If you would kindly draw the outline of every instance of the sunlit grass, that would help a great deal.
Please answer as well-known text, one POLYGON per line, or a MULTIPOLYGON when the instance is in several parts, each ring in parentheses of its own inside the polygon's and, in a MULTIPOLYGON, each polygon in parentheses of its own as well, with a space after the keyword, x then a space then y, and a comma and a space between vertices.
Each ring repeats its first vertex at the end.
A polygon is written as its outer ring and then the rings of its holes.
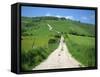
POLYGON ((93 37, 80 36, 74 35, 68 35, 68 38, 66 38, 66 42, 68 46, 69 50, 73 57, 74 57, 80 62, 84 65, 89 67, 90 66, 95 66, 95 38, 93 37))

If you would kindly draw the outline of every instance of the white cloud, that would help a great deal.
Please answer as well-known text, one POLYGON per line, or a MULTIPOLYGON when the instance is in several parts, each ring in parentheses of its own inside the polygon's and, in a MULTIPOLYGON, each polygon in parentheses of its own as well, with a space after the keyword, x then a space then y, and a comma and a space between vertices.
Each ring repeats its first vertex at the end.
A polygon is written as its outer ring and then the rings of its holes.
POLYGON ((55 15, 48 13, 46 14, 44 15, 46 16, 50 16, 59 17, 57 18, 63 17, 59 15, 55 15))
POLYGON ((72 16, 65 16, 66 19, 69 19, 74 20, 74 17, 72 16))
POLYGON ((61 18, 63 16, 57 15, 55 17, 61 18))
POLYGON ((55 15, 48 13, 44 15, 47 16, 52 16, 60 18, 65 17, 63 18, 74 20, 76 19, 72 16, 67 16, 55 15))
POLYGON ((49 13, 48 13, 44 16, 53 16, 49 13))

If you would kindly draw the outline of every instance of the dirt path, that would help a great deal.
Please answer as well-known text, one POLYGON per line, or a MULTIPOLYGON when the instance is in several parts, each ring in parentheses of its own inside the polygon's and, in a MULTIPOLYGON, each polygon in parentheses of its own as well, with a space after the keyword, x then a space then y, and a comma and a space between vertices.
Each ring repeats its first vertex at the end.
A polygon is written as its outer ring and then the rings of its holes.
POLYGON ((67 47, 64 41, 64 37, 62 35, 60 41, 58 48, 53 52, 49 55, 49 57, 43 62, 39 64, 41 65, 36 66, 33 70, 47 69, 53 69, 66 68, 71 68, 80 67, 80 63, 73 58, 69 52, 67 47))
POLYGON ((49 28, 49 30, 52 30, 52 26, 48 24, 47 25, 49 28))

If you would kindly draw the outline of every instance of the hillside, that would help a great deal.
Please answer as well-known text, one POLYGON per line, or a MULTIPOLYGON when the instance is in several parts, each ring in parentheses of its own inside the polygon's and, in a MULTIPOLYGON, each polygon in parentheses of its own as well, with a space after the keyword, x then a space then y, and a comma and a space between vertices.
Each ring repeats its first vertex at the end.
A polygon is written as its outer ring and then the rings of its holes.
POLYGON ((70 20, 70 19, 61 18, 46 16, 42 16, 44 17, 22 17, 21 20, 21 33, 22 37, 21 35, 22 42, 21 40, 22 46, 22 64, 23 64, 22 68, 30 70, 31 69, 47 58, 58 46, 61 34, 62 35, 63 35, 65 39, 65 43, 66 41, 68 45, 68 48, 73 57, 83 64, 83 65, 88 66, 94 66, 95 64, 95 25, 83 23, 79 21, 70 20))
POLYGON ((38 27, 42 28, 41 27, 43 28, 44 27, 46 31, 46 29, 47 27, 48 29, 47 24, 53 25, 51 26, 56 30, 60 32, 74 34, 81 35, 85 36, 83 35, 90 36, 95 36, 95 32, 94 34, 95 30, 94 32, 95 28, 94 30, 95 26, 91 24, 80 23, 82 22, 78 21, 74 21, 69 19, 62 18, 52 17, 30 17, 32 18, 26 17, 22 17, 22 23, 23 21, 22 26, 24 25, 24 27, 33 27, 35 30, 36 28, 38 29, 40 28, 37 28, 38 27), (40 24, 42 25, 39 25, 40 24))

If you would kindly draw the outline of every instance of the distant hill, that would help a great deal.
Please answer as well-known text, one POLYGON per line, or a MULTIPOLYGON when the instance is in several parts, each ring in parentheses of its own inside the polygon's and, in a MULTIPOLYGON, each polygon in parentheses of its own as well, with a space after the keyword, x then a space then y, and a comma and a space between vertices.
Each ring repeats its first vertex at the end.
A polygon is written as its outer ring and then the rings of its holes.
POLYGON ((86 36, 90 36, 91 37, 95 36, 95 26, 96 25, 83 23, 79 21, 76 21, 64 18, 65 17, 60 18, 51 16, 42 16, 40 17, 23 17, 21 18, 22 22, 22 27, 36 27, 32 29, 36 29, 34 30, 38 29, 37 30, 40 28, 47 27, 47 24, 49 24, 57 31, 62 32, 66 34, 67 33, 75 35, 86 36))

